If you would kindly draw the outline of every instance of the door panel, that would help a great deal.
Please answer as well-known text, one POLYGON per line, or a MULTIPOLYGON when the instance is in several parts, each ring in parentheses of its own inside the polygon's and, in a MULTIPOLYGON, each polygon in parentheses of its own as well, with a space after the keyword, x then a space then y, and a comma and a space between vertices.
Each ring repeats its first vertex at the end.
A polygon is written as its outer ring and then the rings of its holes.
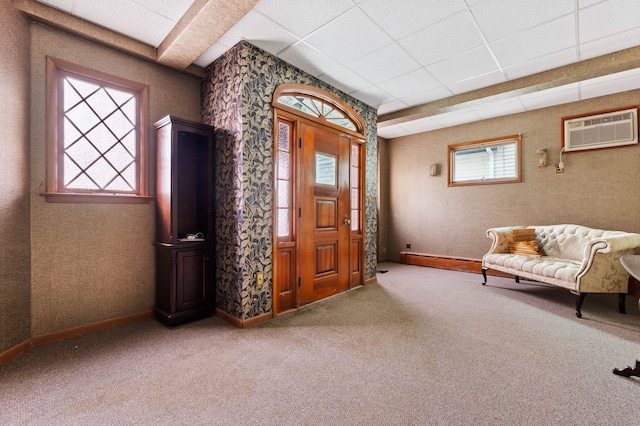
POLYGON ((298 243, 299 251, 297 259, 299 281, 299 306, 345 290, 349 288, 350 244, 350 157, 351 143, 349 138, 336 132, 324 128, 301 123, 300 128, 301 142, 298 157, 298 188, 299 226, 298 243))

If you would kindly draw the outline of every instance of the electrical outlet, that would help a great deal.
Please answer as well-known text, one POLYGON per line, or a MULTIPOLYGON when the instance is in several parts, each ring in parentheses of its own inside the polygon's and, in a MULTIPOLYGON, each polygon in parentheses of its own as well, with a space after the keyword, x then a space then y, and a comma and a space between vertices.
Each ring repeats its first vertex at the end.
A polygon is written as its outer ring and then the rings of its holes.
POLYGON ((256 283, 257 287, 261 287, 264 283, 264 275, 262 272, 258 272, 256 276, 256 283))
POLYGON ((407 243, 406 245, 406 249, 411 249, 411 243, 407 243))

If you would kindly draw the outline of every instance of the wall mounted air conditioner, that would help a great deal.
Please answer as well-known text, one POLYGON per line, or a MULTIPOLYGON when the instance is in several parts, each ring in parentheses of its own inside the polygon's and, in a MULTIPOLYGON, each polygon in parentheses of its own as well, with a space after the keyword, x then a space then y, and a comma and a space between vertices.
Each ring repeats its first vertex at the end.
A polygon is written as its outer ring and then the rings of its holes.
POLYGON ((564 120, 564 151, 569 152, 573 151, 629 145, 638 143, 637 108, 633 108, 611 112, 603 113, 595 115, 564 120))

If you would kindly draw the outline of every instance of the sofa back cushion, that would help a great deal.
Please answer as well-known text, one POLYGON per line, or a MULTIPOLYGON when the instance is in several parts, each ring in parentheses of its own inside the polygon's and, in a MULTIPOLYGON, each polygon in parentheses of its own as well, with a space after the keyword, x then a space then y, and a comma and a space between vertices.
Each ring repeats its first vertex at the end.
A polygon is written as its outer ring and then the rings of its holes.
POLYGON ((621 231, 610 231, 590 228, 578 225, 568 224, 562 224, 560 225, 536 226, 536 238, 540 245, 541 250, 548 256, 579 261, 583 260, 585 256, 585 250, 589 242, 593 239, 617 234, 621 231))

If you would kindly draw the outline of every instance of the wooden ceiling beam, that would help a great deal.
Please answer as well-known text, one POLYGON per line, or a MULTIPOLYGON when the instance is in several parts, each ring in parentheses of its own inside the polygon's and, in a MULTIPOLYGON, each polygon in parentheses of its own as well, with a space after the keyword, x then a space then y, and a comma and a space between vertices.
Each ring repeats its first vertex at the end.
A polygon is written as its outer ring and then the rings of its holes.
POLYGON ((210 47, 228 30, 254 7, 258 0, 196 0, 174 27, 158 48, 157 57, 158 62, 176 68, 183 69, 192 63, 210 47))

